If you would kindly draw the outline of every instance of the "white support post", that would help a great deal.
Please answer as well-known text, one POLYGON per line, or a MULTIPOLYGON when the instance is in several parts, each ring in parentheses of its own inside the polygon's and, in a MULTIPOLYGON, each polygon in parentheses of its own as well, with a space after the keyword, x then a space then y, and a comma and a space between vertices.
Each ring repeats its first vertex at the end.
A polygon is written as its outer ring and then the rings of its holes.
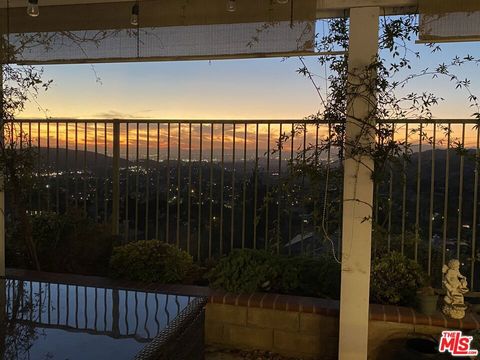
MULTIPOLYGON (((343 217, 342 241, 341 290, 340 305, 339 360, 366 360, 368 347, 369 295, 370 277, 373 189, 372 175, 373 161, 368 153, 361 155, 352 151, 356 147, 351 144, 356 143, 363 148, 374 144, 374 137, 365 130, 366 121, 371 122, 370 117, 372 106, 375 102, 375 95, 364 92, 359 96, 360 89, 356 88, 348 100, 346 132, 346 145, 344 170, 343 217)), ((359 84, 359 78, 355 74, 365 74, 365 70, 374 60, 378 51, 379 7, 363 7, 350 9, 350 31, 348 68, 349 68, 349 84, 359 84)), ((375 72, 370 75, 375 76, 375 72)))

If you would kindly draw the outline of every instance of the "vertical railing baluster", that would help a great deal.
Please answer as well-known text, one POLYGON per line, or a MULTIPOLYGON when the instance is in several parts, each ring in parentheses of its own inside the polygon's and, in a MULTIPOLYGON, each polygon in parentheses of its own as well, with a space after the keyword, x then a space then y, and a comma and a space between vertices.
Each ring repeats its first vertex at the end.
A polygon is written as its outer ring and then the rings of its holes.
POLYGON ((436 141, 436 125, 434 122, 433 127, 433 132, 431 156, 431 169, 430 192, 430 198, 429 221, 429 227, 428 234, 429 238, 428 245, 428 275, 431 275, 432 251, 433 227, 434 198, 435 192, 435 163, 436 141))
POLYGON ((59 122, 56 122, 56 139, 55 160, 55 172, 56 194, 56 210, 57 214, 60 214, 60 193, 59 186, 60 188, 59 177, 60 179, 59 172, 59 147, 60 149, 59 142, 59 122))
POLYGON ((146 172, 145 170, 146 175, 145 182, 146 182, 145 189, 146 194, 145 195, 145 203, 146 201, 145 208, 145 240, 150 240, 149 233, 149 213, 150 191, 150 124, 148 121, 146 124, 147 128, 146 155, 146 172))
POLYGON ((476 249, 477 222, 478 193, 479 164, 480 158, 479 159, 480 152, 480 127, 476 126, 476 140, 475 155, 474 162, 475 160, 474 177, 474 186, 472 220, 472 236, 471 253, 470 276, 470 285, 473 290, 477 289, 476 288, 475 276, 475 263, 477 258, 476 249))
POLYGON ((224 151, 225 145, 225 125, 222 121, 221 132, 222 130, 221 141, 221 170, 220 177, 221 175, 220 184, 221 191, 220 194, 220 211, 219 232, 219 255, 221 256, 223 253, 223 231, 224 209, 224 165, 225 149, 224 151))
POLYGON ((242 249, 246 248, 245 247, 246 229, 246 195, 247 187, 246 189, 247 175, 247 134, 248 126, 246 122, 244 125, 244 138, 243 161, 243 190, 242 197, 243 195, 242 210, 242 249))
POLYGON ((406 220, 406 216, 407 208, 406 210, 407 187, 407 160, 409 143, 408 142, 408 137, 409 127, 407 122, 405 125, 405 132, 403 162, 402 197, 402 209, 401 232, 401 253, 403 256, 405 249, 405 240, 406 220))
POLYGON ((181 212, 181 204, 180 200, 181 194, 182 175, 181 156, 181 135, 182 125, 180 121, 178 124, 178 134, 177 139, 178 143, 177 156, 177 183, 176 216, 176 244, 177 248, 180 248, 180 234, 181 212))
POLYGON ((211 259, 212 255, 212 238, 213 216, 213 208, 212 210, 213 204, 213 157, 214 135, 214 125, 212 122, 210 125, 210 170, 209 193, 209 229, 208 252, 208 258, 211 259))
POLYGON ((266 167, 265 190, 265 194, 264 199, 268 197, 265 203, 265 236, 264 234, 265 240, 265 249, 267 249, 269 244, 269 208, 270 202, 269 198, 270 184, 270 145, 271 125, 270 121, 267 125, 267 149, 266 153, 267 159, 266 167))
POLYGON ((46 190, 47 195, 47 211, 50 211, 50 193, 51 195, 50 184, 51 175, 50 168, 50 121, 47 121, 47 137, 46 141, 47 145, 46 158, 46 175, 47 183, 46 185, 47 191, 46 190))
POLYGON ((83 173, 83 196, 84 200, 83 203, 83 207, 84 215, 87 216, 87 195, 88 197, 87 190, 87 152, 88 148, 87 145, 88 141, 87 138, 88 126, 86 121, 84 124, 84 142, 83 173))
POLYGON ((138 230, 139 220, 139 181, 140 171, 139 146, 140 148, 139 139, 139 122, 136 122, 136 164, 135 187, 135 216, 134 237, 135 241, 139 240, 138 238, 138 234, 139 228, 138 230))
MULTIPOLYGON (((24 134, 23 129, 23 122, 20 122, 19 125, 20 143, 20 149, 23 149, 24 134)), ((5 127, 3 127, 3 135, 5 139, 5 127)))
POLYGON ((444 198, 443 225, 442 257, 442 264, 445 264, 446 256, 446 248, 448 225, 448 207, 449 185, 449 177, 450 153, 451 131, 451 123, 448 123, 447 134, 447 144, 445 166, 445 181, 444 198))
POLYGON ((125 180, 125 223, 124 227, 125 235, 125 242, 128 242, 129 238, 130 220, 130 215, 129 202, 130 198, 129 193, 130 187, 129 183, 130 175, 130 165, 129 142, 130 142, 129 135, 129 123, 127 122, 125 123, 126 133, 126 157, 125 180))
POLYGON ((32 145, 32 124, 30 121, 28 124, 28 145, 31 149, 32 145))
POLYGON ((98 188, 99 184, 98 179, 98 170, 99 172, 98 163, 98 124, 96 121, 94 124, 94 158, 95 174, 94 172, 95 180, 95 221, 98 222, 99 220, 99 203, 98 188))
POLYGON ((171 150, 170 152, 171 134, 171 126, 170 121, 167 125, 167 154, 166 177, 166 224, 165 235, 166 237, 165 242, 170 243, 169 235, 170 223, 170 156, 171 150))
POLYGON ((235 190, 235 176, 236 170, 235 165, 236 159, 236 125, 234 121, 232 124, 232 170, 231 185, 232 189, 231 198, 231 209, 230 232, 230 251, 232 251, 234 247, 235 227, 235 195, 236 197, 235 190))
POLYGON ((74 196, 74 200, 75 208, 78 209, 78 122, 74 123, 75 144, 74 165, 75 176, 74 177, 74 191, 75 195, 74 196))
MULTIPOLYGON (((392 215, 393 193, 393 183, 394 179, 393 174, 393 170, 392 165, 389 165, 389 186, 388 207, 388 211, 387 238, 387 251, 389 252, 391 251, 392 219, 392 215)), ((396 125, 392 124, 391 138, 392 144, 395 140, 395 126, 396 125)))
MULTIPOLYGON (((30 121, 28 124, 28 144, 29 150, 32 150, 32 124, 30 121)), ((31 192, 28 197, 29 207, 30 211, 32 209, 33 203, 33 192, 31 192)))
POLYGON ((106 224, 108 220, 108 168, 107 164, 108 158, 108 137, 107 126, 107 122, 105 122, 104 125, 104 154, 105 170, 104 174, 105 178, 104 185, 104 223, 106 224))
POLYGON ((70 177, 71 179, 69 168, 69 124, 67 121, 65 124, 65 159, 66 159, 65 164, 65 206, 66 212, 68 212, 69 206, 69 200, 70 195, 69 193, 70 177))
POLYGON ((155 239, 159 240, 159 228, 160 206, 160 180, 159 178, 160 170, 160 124, 161 123, 157 122, 157 126, 156 155, 156 166, 155 164, 156 172, 156 201, 155 210, 156 208, 155 215, 155 239))
POLYGON ((188 124, 189 131, 188 140, 189 144, 188 157, 188 191, 187 200, 188 204, 187 213, 187 241, 186 248, 188 253, 191 254, 190 250, 191 234, 191 204, 192 182, 192 124, 190 121, 188 124))
MULTIPOLYGON (((281 253, 280 252, 281 230, 281 223, 282 215, 281 217, 282 205, 282 194, 283 192, 281 188, 278 189, 277 220, 277 254, 281 253)), ((283 134, 282 123, 279 123, 279 130, 278 153, 278 184, 277 186, 281 187, 282 171, 282 161, 283 139, 283 134)))
POLYGON ((420 224, 420 202, 421 180, 421 169, 422 156, 423 125, 422 121, 420 124, 419 137, 418 156, 416 186, 416 199, 415 222, 415 239, 414 256, 414 260, 418 262, 418 252, 420 224))
MULTIPOLYGON (((10 126, 9 143, 13 145, 16 140, 15 131, 15 124, 13 120, 10 122, 10 126)), ((7 126, 8 128, 8 125, 7 126)))
POLYGON ((259 149, 258 145, 259 139, 259 125, 260 124, 256 123, 255 144, 255 156, 254 179, 254 196, 253 211, 254 215, 253 222, 253 248, 257 250, 257 236, 258 216, 257 212, 258 200, 258 180, 259 162, 259 158, 258 153, 259 149))
POLYGON ((111 214, 112 222, 112 235, 117 236, 119 235, 120 209, 120 123, 117 119, 113 123, 113 147, 112 170, 112 216, 111 214))
MULTIPOLYGON (((288 239, 287 243, 289 244, 288 248, 288 252, 289 256, 291 254, 291 250, 292 244, 291 242, 292 238, 292 213, 291 208, 293 205, 293 199, 291 194, 289 195, 288 212, 288 239)), ((293 174, 293 169, 294 149, 295 127, 295 123, 291 123, 291 138, 290 159, 290 176, 294 175, 293 174)))
POLYGON ((457 259, 461 260, 461 240, 462 220, 463 204, 464 168, 464 156, 465 134, 465 122, 462 125, 462 133, 460 155, 460 176, 459 180, 458 201, 457 224, 457 259))
MULTIPOLYGON (((41 192, 42 194, 41 188, 42 184, 41 177, 41 162, 38 162, 37 167, 37 181, 38 186, 37 191, 37 210, 41 210, 42 209, 41 204, 41 192)), ((41 124, 39 121, 37 124, 37 133, 38 131, 37 137, 38 135, 37 142, 37 150, 40 157, 41 155, 41 124)))
MULTIPOLYGON (((306 163, 306 146, 307 126, 304 122, 303 137, 302 159, 302 166, 305 167, 306 163)), ((304 255, 305 253, 304 234, 304 230, 305 218, 300 219, 301 235, 301 254, 304 255)), ((305 171, 306 170, 302 169, 302 194, 301 196, 306 200, 304 197, 305 195, 305 171)), ((303 213, 303 217, 307 216, 305 215, 307 214, 303 213)), ((302 213, 305 210, 303 209, 302 213)))
POLYGON ((202 202, 203 196, 202 192, 203 170, 203 161, 202 157, 203 149, 203 123, 199 123, 199 166, 198 173, 199 171, 198 190, 198 221, 197 228, 198 226, 197 243, 197 261, 201 261, 201 251, 202 229, 202 202))
MULTIPOLYGON (((315 143, 314 156, 315 168, 318 172, 319 168, 318 166, 319 164, 319 153, 318 149, 319 143, 319 124, 315 124, 315 143)), ((318 225, 317 221, 318 207, 318 203, 317 196, 314 197, 313 210, 313 226, 315 239, 319 238, 318 237, 318 225)), ((314 240, 315 242, 316 244, 316 240, 314 240)))

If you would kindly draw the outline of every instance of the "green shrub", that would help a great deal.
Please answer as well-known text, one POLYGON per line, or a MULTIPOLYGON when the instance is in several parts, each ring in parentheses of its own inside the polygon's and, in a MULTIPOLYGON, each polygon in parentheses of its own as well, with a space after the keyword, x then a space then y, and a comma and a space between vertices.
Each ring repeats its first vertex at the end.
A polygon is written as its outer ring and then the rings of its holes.
POLYGON ((214 269, 210 271, 207 275, 211 287, 218 288, 234 293, 249 293, 257 291, 267 291, 308 296, 317 296, 335 298, 339 298, 340 282, 340 266, 329 258, 290 257, 279 255, 275 255, 265 251, 246 249, 232 251, 229 255, 222 258, 214 269))
POLYGON ((376 259, 372 262, 370 291, 371 289, 371 301, 376 303, 398 305, 406 305, 413 306, 417 290, 424 285, 426 277, 425 273, 417 263, 403 255, 397 252, 392 252, 376 259))
MULTIPOLYGON (((45 211, 35 214, 29 214, 28 219, 31 229, 32 240, 35 247, 41 270, 53 272, 67 272, 90 275, 107 275, 108 263, 113 246, 114 239, 111 235, 111 226, 97 223, 85 216, 84 212, 72 207, 66 214, 45 211)), ((15 226, 11 226, 7 234, 7 249, 9 253, 8 261, 10 266, 30 268, 35 266, 29 260, 30 256, 24 242, 17 241, 15 226)))
POLYGON ((193 261, 191 256, 185 252, 173 246, 163 242, 155 240, 132 242, 122 246, 115 247, 110 262, 110 273, 112 277, 123 278, 147 282, 174 283, 183 282, 192 271, 193 261))
POLYGON ((340 291, 340 276, 341 272, 340 265, 330 256, 326 255, 318 258, 304 257, 302 256, 285 258, 284 262, 281 292, 285 293, 289 293, 307 296, 313 296, 327 298, 339 299, 340 291), (292 278, 296 278, 296 281, 292 281, 292 278))
POLYGON ((220 288, 226 291, 234 293, 249 293, 261 290, 266 290, 270 288, 272 283, 278 278, 279 266, 278 260, 267 252, 259 250, 243 249, 234 249, 228 256, 222 257, 215 268, 214 268, 206 275, 212 288, 220 288))

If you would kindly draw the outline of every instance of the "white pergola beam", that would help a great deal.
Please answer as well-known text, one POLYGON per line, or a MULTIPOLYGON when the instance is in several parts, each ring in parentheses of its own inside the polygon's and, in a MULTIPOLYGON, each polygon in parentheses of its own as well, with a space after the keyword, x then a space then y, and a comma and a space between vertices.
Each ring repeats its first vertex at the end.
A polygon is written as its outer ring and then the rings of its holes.
MULTIPOLYGON (((317 9, 321 11, 336 10, 344 10, 356 7, 370 7, 374 6, 383 8, 384 7, 416 7, 418 3, 418 0, 317 0, 317 9)), ((125 2, 132 2, 132 0, 41 0, 40 6, 59 5, 89 4, 102 3, 125 2)), ((26 7, 26 0, 10 0, 9 7, 26 7)), ((0 8, 7 8, 7 2, 5 1, 0 2, 0 8)))
POLYGON ((317 18, 321 19, 341 17, 347 15, 351 8, 372 7, 379 7, 381 9, 381 14, 386 15, 400 15, 416 13, 418 6, 418 0, 317 0, 317 18))
MULTIPOLYGON (((41 0, 39 2, 39 6, 62 6, 69 5, 88 4, 107 3, 124 2, 128 2, 132 3, 132 0, 41 0)), ((26 0, 10 0, 9 6, 10 8, 17 7, 26 7, 26 0)), ((7 3, 2 1, 0 8, 7 8, 7 3)))
MULTIPOLYGON (((379 7, 384 9, 386 15, 394 14, 398 15, 415 12, 418 6, 418 0, 317 0, 317 18, 332 18, 342 16, 352 8, 357 7, 379 7)), ((60 6, 80 4, 111 3, 118 2, 132 2, 132 0, 42 0, 40 5, 43 6, 60 6)), ((25 7, 25 0, 10 0, 9 7, 25 7)), ((5 0, 0 3, 0 8, 7 8, 7 3, 5 0)))
MULTIPOLYGON (((380 7, 364 7, 350 9, 349 60, 348 58, 349 84, 355 84, 355 89, 347 100, 346 144, 344 170, 342 229, 341 286, 339 332, 339 360, 367 360, 368 349, 369 297, 370 282, 373 193, 373 185, 372 174, 374 163, 369 153, 363 151, 357 152, 351 151, 358 147, 365 149, 374 146, 375 139, 371 131, 372 121, 370 117, 376 94, 369 94, 368 84, 363 83, 366 69, 376 58, 378 51, 378 39, 380 7)), ((377 76, 372 71, 369 76, 377 76)))
POLYGON ((387 7, 391 8, 398 7, 416 7, 418 4, 418 0, 317 0, 317 10, 341 10, 354 8, 369 7, 376 7, 383 8, 387 7))

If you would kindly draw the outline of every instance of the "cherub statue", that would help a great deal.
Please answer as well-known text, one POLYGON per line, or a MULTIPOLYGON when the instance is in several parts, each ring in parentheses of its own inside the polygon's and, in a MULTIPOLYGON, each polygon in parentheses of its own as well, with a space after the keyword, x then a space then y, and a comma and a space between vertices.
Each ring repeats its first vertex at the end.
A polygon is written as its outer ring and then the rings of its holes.
POLYGON ((444 299, 444 305, 442 309, 443 313, 448 316, 455 319, 462 319, 465 315, 466 306, 464 303, 464 294, 468 292, 466 277, 461 274, 459 270, 460 268, 460 263, 458 259, 454 259, 449 261, 447 265, 444 265, 442 269, 443 277, 442 284, 446 292, 444 299))

